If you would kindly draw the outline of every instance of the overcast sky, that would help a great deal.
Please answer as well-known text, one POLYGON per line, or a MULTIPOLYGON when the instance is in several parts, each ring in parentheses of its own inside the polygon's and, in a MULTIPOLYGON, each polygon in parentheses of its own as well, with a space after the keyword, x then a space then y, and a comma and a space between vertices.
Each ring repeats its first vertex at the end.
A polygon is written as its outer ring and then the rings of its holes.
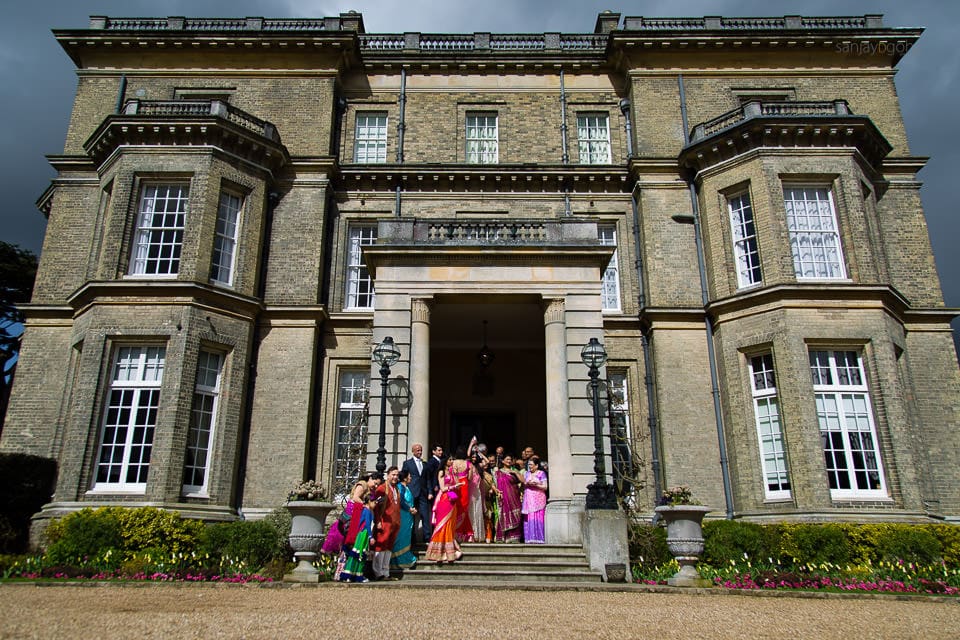
POLYGON ((0 238, 39 253, 46 221, 33 205, 53 176, 44 155, 61 152, 76 83, 72 63, 50 34, 52 28, 87 28, 89 14, 122 17, 163 17, 171 15, 214 17, 325 17, 353 9, 362 12, 367 32, 396 33, 406 31, 433 33, 482 31, 512 33, 555 31, 570 33, 592 32, 597 14, 607 8, 627 16, 688 16, 857 15, 883 13, 886 26, 925 28, 925 33, 898 66, 897 87, 913 155, 932 157, 919 176, 924 182, 922 196, 947 305, 960 308, 960 255, 956 193, 951 194, 949 185, 957 179, 950 167, 960 167, 960 125, 960 2, 925 0, 902 1, 871 0, 780 2, 750 0, 663 2, 572 0, 485 0, 476 3, 459 0, 358 0, 348 1, 300 0, 21 0, 8 3, 0 27, 0 157, 0 183, 5 203, 0 209, 0 238))

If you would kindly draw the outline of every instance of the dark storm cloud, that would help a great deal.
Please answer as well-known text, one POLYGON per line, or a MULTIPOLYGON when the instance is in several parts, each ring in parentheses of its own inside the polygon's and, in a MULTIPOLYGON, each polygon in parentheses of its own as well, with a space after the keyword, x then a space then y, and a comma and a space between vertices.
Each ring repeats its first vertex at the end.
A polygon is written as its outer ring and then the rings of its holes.
POLYGON ((960 160, 954 124, 960 90, 960 3, 916 1, 911 2, 809 1, 794 4, 759 1, 616 2, 587 0, 492 0, 464 2, 459 0, 389 0, 342 2, 275 0, 110 1, 48 0, 16 3, 8 8, 0 25, 0 113, 5 126, 0 131, 4 204, 0 209, 0 238, 39 251, 45 222, 33 205, 53 175, 43 155, 61 152, 75 86, 72 64, 51 36, 50 28, 85 28, 90 14, 121 16, 328 16, 352 9, 362 11, 368 32, 474 32, 592 31, 597 14, 607 8, 631 16, 719 15, 754 16, 795 14, 812 15, 856 15, 884 13, 887 26, 927 28, 917 45, 901 61, 896 82, 913 155, 932 156, 928 166, 919 174, 926 184, 921 191, 947 304, 960 307, 960 252, 954 247, 960 222, 954 213, 953 170, 960 160))

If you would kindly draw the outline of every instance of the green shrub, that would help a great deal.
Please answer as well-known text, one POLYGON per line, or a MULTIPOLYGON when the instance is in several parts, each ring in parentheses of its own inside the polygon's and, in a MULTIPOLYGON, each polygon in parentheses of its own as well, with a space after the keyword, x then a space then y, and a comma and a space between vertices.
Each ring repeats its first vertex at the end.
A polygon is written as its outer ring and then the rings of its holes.
POLYGON ((800 562, 813 564, 830 563, 841 564, 851 560, 851 549, 847 538, 841 526, 833 523, 826 524, 810 524, 788 525, 784 527, 783 535, 785 539, 784 550, 787 557, 797 558, 800 562))
POLYGON ((136 551, 150 548, 173 553, 188 553, 195 550, 204 532, 204 524, 198 520, 182 518, 179 513, 148 507, 132 509, 119 507, 113 507, 121 526, 121 532, 123 539, 123 550, 128 551, 136 551))
POLYGON ((774 540, 773 531, 761 525, 740 521, 717 520, 705 522, 703 527, 705 542, 704 561, 712 565, 726 564, 732 559, 749 558, 766 560, 768 558, 779 556, 779 548, 774 540))
POLYGON ((666 543, 666 532, 664 528, 643 523, 632 523, 629 530, 629 537, 628 541, 630 558, 633 563, 641 563, 647 566, 656 566, 670 561, 672 557, 666 543))
POLYGON ((889 527, 878 539, 876 547, 880 559, 888 562, 897 560, 922 564, 929 564, 940 561, 942 548, 938 539, 930 532, 922 528, 903 525, 889 527))
MULTIPOLYGON (((115 508, 103 508, 95 509, 85 508, 50 524, 46 532, 50 543, 46 551, 46 562, 53 565, 63 565, 84 566, 94 561, 108 550, 121 550, 123 546, 122 527, 115 508)), ((118 556, 117 561, 123 559, 118 556)))
POLYGON ((240 521, 210 525, 206 528, 201 550, 214 558, 230 558, 244 562, 250 568, 261 568, 275 558, 284 556, 285 549, 272 523, 265 520, 258 521, 240 521))
POLYGON ((948 566, 955 567, 960 566, 960 526, 944 524, 938 524, 934 525, 926 525, 925 529, 937 538, 941 545, 941 552, 943 560, 948 566))

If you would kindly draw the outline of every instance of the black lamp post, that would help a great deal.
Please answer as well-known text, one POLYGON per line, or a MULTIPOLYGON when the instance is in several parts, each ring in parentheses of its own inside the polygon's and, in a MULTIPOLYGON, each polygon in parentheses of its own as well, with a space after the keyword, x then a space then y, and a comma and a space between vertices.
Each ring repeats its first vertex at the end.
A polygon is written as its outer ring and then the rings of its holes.
POLYGON ((400 353, 394 344, 392 337, 388 336, 373 349, 373 360, 380 365, 381 387, 381 406, 376 468, 377 472, 383 474, 386 469, 386 402, 388 387, 388 379, 390 372, 390 367, 400 359, 400 353))
POLYGON ((614 509, 618 508, 613 486, 606 481, 602 436, 602 424, 599 401, 599 368, 603 366, 607 359, 607 355, 601 343, 595 338, 591 338, 581 351, 582 360, 589 370, 590 384, 593 402, 594 436, 594 462, 595 482, 589 485, 586 500, 586 509, 614 509))

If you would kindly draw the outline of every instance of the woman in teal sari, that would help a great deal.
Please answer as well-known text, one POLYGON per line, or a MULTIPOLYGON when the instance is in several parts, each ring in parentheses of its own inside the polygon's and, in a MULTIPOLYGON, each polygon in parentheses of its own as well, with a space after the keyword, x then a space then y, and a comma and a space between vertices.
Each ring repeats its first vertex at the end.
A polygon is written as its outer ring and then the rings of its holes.
POLYGON ((392 551, 391 566, 403 569, 409 569, 414 567, 417 561, 417 557, 411 550, 411 546, 414 523, 414 517, 417 512, 413 495, 408 486, 410 481, 410 471, 401 469, 399 476, 399 482, 397 486, 400 502, 400 511, 401 519, 399 531, 392 551))

